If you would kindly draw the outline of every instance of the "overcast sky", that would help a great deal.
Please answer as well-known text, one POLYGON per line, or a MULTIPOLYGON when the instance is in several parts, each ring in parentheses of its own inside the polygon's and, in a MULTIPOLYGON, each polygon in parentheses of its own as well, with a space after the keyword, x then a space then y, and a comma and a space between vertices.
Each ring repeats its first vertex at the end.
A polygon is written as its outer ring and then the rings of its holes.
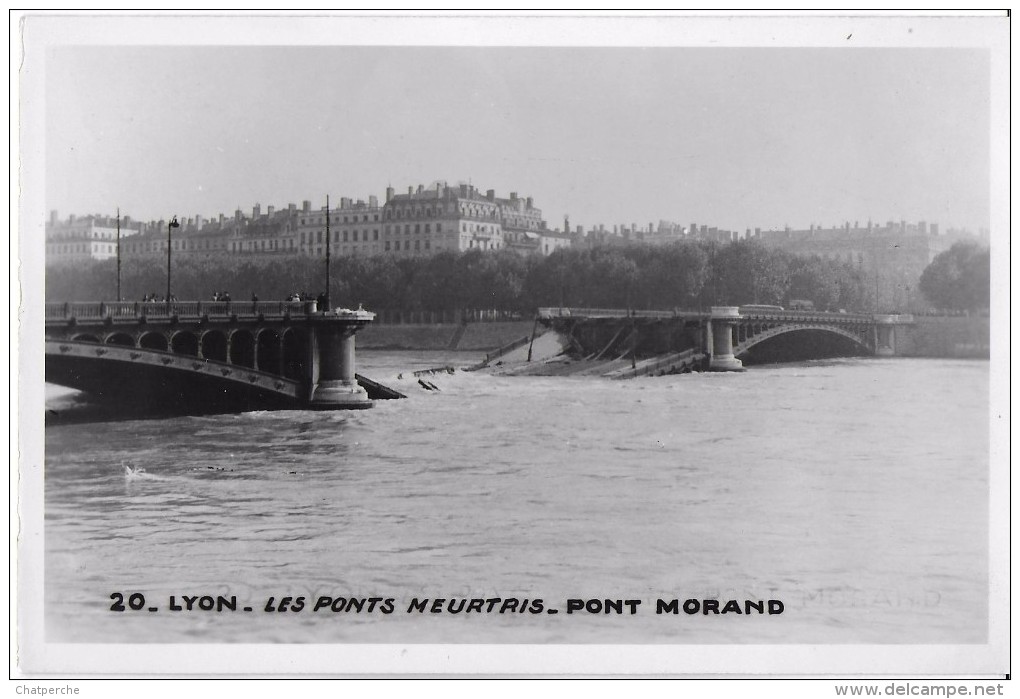
POLYGON ((361 198, 440 180, 533 197, 552 227, 562 227, 565 213, 574 225, 657 222, 661 219, 743 229, 906 219, 975 228, 989 226, 989 54, 980 49, 282 47, 79 47, 49 48, 45 68, 46 205, 61 215, 122 212, 141 219, 215 214, 312 200, 314 207, 346 196, 361 198))

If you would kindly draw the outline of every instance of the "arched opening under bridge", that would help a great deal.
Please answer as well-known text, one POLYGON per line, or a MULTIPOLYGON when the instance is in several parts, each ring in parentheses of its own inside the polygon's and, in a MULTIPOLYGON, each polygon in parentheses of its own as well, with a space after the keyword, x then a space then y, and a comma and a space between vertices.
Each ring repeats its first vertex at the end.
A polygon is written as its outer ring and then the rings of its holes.
POLYGON ((227 353, 227 339, 225 333, 218 331, 208 331, 201 336, 201 348, 203 357, 212 360, 226 362, 228 358, 227 353))
POLYGON ((193 332, 182 331, 174 334, 171 340, 171 346, 174 353, 192 356, 198 356, 199 342, 198 338, 193 332))
POLYGON ((258 351, 257 355, 258 361, 258 369, 268 372, 280 374, 281 370, 281 341, 279 333, 274 328, 265 328, 259 332, 257 341, 258 351))
POLYGON ((284 333, 283 340, 283 374, 288 378, 299 380, 305 378, 308 374, 309 355, 308 334, 303 330, 291 328, 284 333))
POLYGON ((106 340, 106 344, 120 346, 135 347, 135 342, 134 337, 126 333, 112 333, 106 340))
POLYGON ((251 332, 244 330, 238 330, 232 334, 230 341, 230 362, 237 365, 251 368, 255 368, 255 339, 251 332))
POLYGON ((871 355, 870 349, 862 343, 843 333, 832 330, 817 328, 793 328, 764 338, 757 342, 752 337, 744 350, 738 350, 736 356, 747 366, 763 364, 806 361, 808 360, 871 355))
POLYGON ((142 335, 139 340, 138 346, 145 349, 164 351, 168 351, 169 345, 165 334, 154 332, 149 332, 142 335))

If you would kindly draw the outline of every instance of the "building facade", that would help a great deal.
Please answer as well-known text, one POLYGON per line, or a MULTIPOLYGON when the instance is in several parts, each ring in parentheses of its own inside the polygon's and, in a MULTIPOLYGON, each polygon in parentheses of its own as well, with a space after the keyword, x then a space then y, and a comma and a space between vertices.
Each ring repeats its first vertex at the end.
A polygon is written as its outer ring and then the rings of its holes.
POLYGON ((901 308, 924 304, 916 286, 924 270, 938 254, 948 249, 953 244, 970 236, 959 231, 949 235, 940 235, 938 224, 887 221, 883 226, 869 221, 864 225, 846 222, 842 225, 825 228, 811 224, 808 229, 761 230, 747 231, 748 237, 759 240, 768 247, 781 249, 798 256, 815 256, 852 265, 860 270, 879 308, 901 308))
POLYGON ((78 217, 71 215, 66 221, 59 221, 57 211, 52 211, 45 228, 45 249, 47 263, 57 263, 116 258, 118 235, 121 240, 121 249, 123 253, 125 241, 138 237, 145 226, 127 216, 121 218, 93 215, 78 217))

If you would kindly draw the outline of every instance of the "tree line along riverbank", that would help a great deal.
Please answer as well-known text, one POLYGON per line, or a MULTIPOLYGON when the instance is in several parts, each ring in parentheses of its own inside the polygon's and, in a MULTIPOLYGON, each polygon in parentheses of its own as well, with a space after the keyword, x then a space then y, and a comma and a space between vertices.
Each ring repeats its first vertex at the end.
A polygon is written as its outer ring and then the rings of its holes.
MULTIPOLYGON (((653 309, 692 308, 753 303, 782 304, 790 299, 808 299, 819 309, 870 310, 874 305, 874 281, 851 263, 800 257, 765 247, 753 240, 726 244, 693 242, 656 247, 638 244, 619 248, 561 249, 546 257, 522 257, 510 251, 442 252, 427 258, 400 258, 390 255, 333 258, 329 293, 334 304, 383 311, 388 310, 445 312, 451 309, 487 309, 529 315, 542 306, 628 307, 653 309)), ((283 256, 271 258, 189 257, 182 255, 172 260, 172 293, 179 299, 211 299, 215 293, 229 292, 235 301, 248 300, 253 293, 263 300, 283 299, 303 291, 314 297, 325 290, 325 261, 305 256, 283 256)), ((116 259, 48 266, 45 285, 48 301, 88 301, 117 300, 116 259)), ((158 257, 122 261, 121 292, 122 300, 140 300, 146 295, 166 292, 166 259, 158 257)))

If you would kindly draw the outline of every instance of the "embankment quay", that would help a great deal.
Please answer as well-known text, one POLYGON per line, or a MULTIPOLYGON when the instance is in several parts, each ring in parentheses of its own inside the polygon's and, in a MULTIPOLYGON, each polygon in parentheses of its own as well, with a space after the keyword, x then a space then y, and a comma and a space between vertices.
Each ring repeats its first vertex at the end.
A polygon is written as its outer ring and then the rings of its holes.
POLYGON ((330 409, 371 407, 372 399, 401 396, 355 373, 355 333, 373 321, 374 314, 363 310, 319 310, 315 301, 238 303, 189 301, 165 303, 46 303, 45 335, 46 381, 82 390, 98 398, 124 404, 140 403, 176 410, 295 408, 330 409))

